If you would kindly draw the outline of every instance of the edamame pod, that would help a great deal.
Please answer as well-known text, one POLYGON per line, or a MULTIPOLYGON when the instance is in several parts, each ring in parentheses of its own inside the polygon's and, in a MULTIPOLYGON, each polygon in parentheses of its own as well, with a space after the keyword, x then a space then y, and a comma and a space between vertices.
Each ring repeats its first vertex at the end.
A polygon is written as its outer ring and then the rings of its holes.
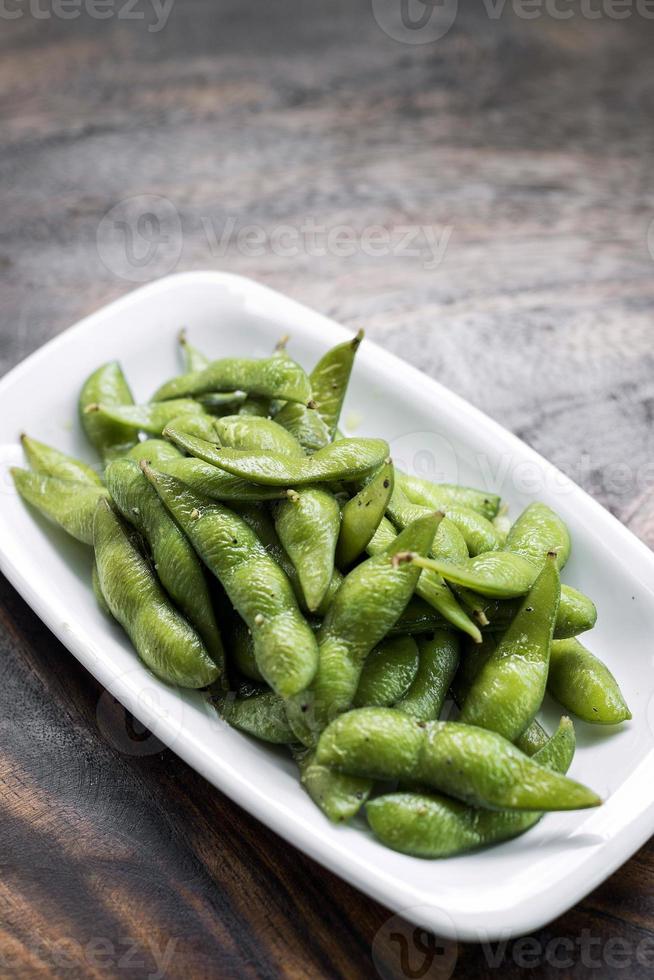
POLYGON ((181 481, 196 493, 221 501, 255 502, 286 498, 287 490, 282 487, 257 485, 201 460, 193 458, 160 459, 154 464, 163 472, 181 481))
POLYGON ((92 587, 95 598, 98 605, 103 614, 110 618, 113 618, 111 611, 102 592, 96 563, 94 558, 92 569, 92 587))
MULTIPOLYGON (((493 524, 480 514, 470 508, 451 503, 443 510, 444 515, 457 526, 465 542, 469 555, 474 556, 498 549, 501 541, 493 524)), ((401 483, 396 482, 387 510, 388 516, 397 527, 404 527, 413 520, 430 510, 426 507, 412 503, 406 494, 401 483)))
POLYGON ((209 654, 219 670, 224 684, 225 680, 224 651, 203 569, 191 544, 170 515, 154 488, 146 478, 138 463, 128 458, 110 462, 105 472, 105 477, 112 499, 125 519, 136 528, 148 543, 158 578, 174 603, 200 634, 209 654))
POLYGON ((204 409, 198 402, 191 399, 177 399, 159 404, 111 406, 100 403, 90 404, 85 409, 85 415, 98 415, 109 422, 129 426, 134 430, 146 432, 155 435, 161 435, 168 424, 179 417, 187 415, 203 415, 204 409))
POLYGON ((384 552, 361 563, 345 577, 328 610, 318 635, 319 661, 315 678, 309 689, 290 701, 288 706, 289 720, 299 739, 306 744, 313 744, 318 734, 332 718, 349 707, 356 692, 363 663, 367 655, 385 635, 401 614, 412 595, 419 573, 412 565, 395 563, 394 556, 405 549, 408 542, 415 542, 416 548, 424 552, 429 548, 442 514, 433 514, 419 519, 402 532, 384 552), (410 575, 404 574, 406 570, 414 568, 410 575))
POLYGON ((355 816, 370 794, 373 783, 367 779, 350 776, 319 764, 315 760, 315 751, 305 749, 298 751, 294 749, 294 755, 300 771, 301 783, 310 797, 332 822, 344 822, 355 816))
MULTIPOLYGON (((416 594, 440 614, 436 617, 432 616, 429 628, 439 628, 449 623, 470 636, 476 642, 481 642, 481 633, 478 627, 461 607, 442 577, 438 573, 422 570, 416 586, 416 594)), ((458 529, 445 517, 439 525, 432 546, 432 551, 451 553, 455 549, 462 547, 467 558, 467 549, 458 529), (440 533, 444 524, 445 531, 440 533)), ((383 518, 375 534, 367 547, 368 554, 373 555, 379 553, 391 543, 398 534, 388 518, 383 518)))
POLYGON ((546 687, 553 630, 559 599, 560 586, 556 555, 550 554, 536 581, 524 600, 521 608, 500 641, 476 675, 464 700, 460 718, 462 722, 495 731, 511 741, 515 741, 534 719, 542 703, 546 687))
POLYGON ((588 723, 604 725, 618 724, 632 717, 616 680, 604 663, 595 656, 577 640, 573 639, 553 641, 547 683, 548 692, 564 707, 588 723))
POLYGON ((318 652, 314 635, 300 612, 289 580, 245 521, 239 516, 220 504, 193 493, 183 484, 173 478, 144 465, 143 470, 177 523, 187 536, 200 557, 221 583, 234 607, 252 631, 256 660, 262 675, 275 692, 286 698, 303 691, 310 683, 316 671, 318 652))
POLYGON ((446 561, 407 555, 407 560, 412 560, 421 568, 437 572, 447 581, 489 596, 499 598, 510 598, 525 595, 532 586, 539 573, 538 567, 523 557, 502 551, 494 551, 485 553, 471 558, 465 563, 455 565, 446 561))
POLYGON ((353 703, 354 707, 377 706, 392 706, 407 693, 415 677, 419 663, 418 645, 411 637, 406 636, 384 640, 373 649, 364 662, 353 703))
POLYGON ((296 571, 300 587, 309 611, 314 612, 320 608, 328 592, 334 573, 334 559, 340 524, 340 509, 336 499, 326 488, 306 486, 299 491, 273 505, 273 514, 276 530, 282 545, 291 560, 296 571))
POLYGON ((151 438, 138 443, 126 453, 124 458, 130 459, 139 462, 144 459, 152 465, 157 466, 161 465, 170 460, 183 459, 183 454, 174 445, 163 439, 151 438))
MULTIPOLYGON (((423 858, 442 858, 465 852, 481 846, 511 839, 535 825, 542 817, 542 812, 498 811, 471 807, 436 794, 398 792, 378 797, 366 805, 366 812, 370 826, 382 843, 400 852, 423 858)), ((564 775, 571 764, 575 748, 574 729, 569 719, 563 717, 557 731, 534 757, 534 762, 564 775)))
POLYGON ((275 744, 286 744, 294 740, 286 715, 285 704, 281 697, 270 690, 244 698, 234 697, 230 694, 217 702, 217 707, 222 717, 233 727, 260 740, 275 744))
POLYGON ((393 462, 388 458, 381 467, 375 472, 354 497, 347 501, 341 512, 340 527, 336 552, 336 564, 342 568, 348 566, 363 553, 375 534, 382 520, 393 490, 394 480, 393 462))
POLYGON ((175 610, 146 561, 135 547, 128 534, 106 499, 101 499, 96 509, 94 523, 94 547, 101 591, 114 617, 125 629, 139 656, 154 674, 169 683, 190 688, 202 688, 214 682, 220 672, 210 657, 200 637, 183 616, 175 610))
POLYGON ((166 436, 188 453, 244 479, 263 485, 298 486, 316 483, 337 481, 343 479, 353 480, 368 473, 379 466, 388 455, 388 443, 379 439, 350 439, 331 444, 309 457, 297 458, 270 452, 259 452, 218 447, 168 426, 166 430, 166 436))
POLYGON ((87 378, 80 393, 78 405, 80 420, 86 436, 105 462, 122 455, 137 441, 137 431, 133 426, 118 422, 93 412, 87 413, 88 406, 102 402, 108 406, 133 405, 133 397, 121 368, 116 360, 101 366, 87 378))
POLYGON ((500 506, 500 496, 468 487, 444 483, 434 483, 428 480, 402 473, 397 476, 405 493, 411 502, 446 512, 449 505, 459 505, 475 511, 487 519, 492 520, 497 516, 500 506))
POLYGON ((226 638, 228 655, 231 664, 245 677, 256 682, 263 682, 264 679, 257 665, 251 633, 245 622, 239 617, 235 616, 229 625, 226 638))
POLYGON ((268 451, 299 457, 304 457, 303 449, 294 437, 274 420, 254 415, 233 415, 214 420, 213 424, 216 434, 216 440, 220 446, 245 450, 268 451))
POLYGON ((186 330, 182 328, 178 335, 178 340, 179 348, 181 353, 184 370, 188 373, 200 371, 207 367, 210 362, 208 357, 202 352, 188 341, 186 330))
POLYGON ((459 663, 459 641, 457 635, 441 630, 434 632, 433 636, 419 639, 418 644, 419 658, 417 671, 411 684, 403 697, 395 703, 395 708, 420 721, 430 721, 438 718, 442 709, 459 663))
POLYGON ((310 374, 310 382, 313 396, 316 406, 315 411, 300 405, 288 403, 280 409, 276 416, 276 421, 294 435, 309 454, 322 448, 334 439, 356 352, 363 338, 363 331, 359 331, 352 340, 335 346, 322 357, 310 374))
POLYGON ((22 432, 20 438, 23 450, 31 469, 46 476, 78 483, 85 483, 96 486, 102 486, 102 481, 98 473, 90 466, 46 444, 31 438, 22 432))
POLYGON ((544 503, 534 501, 522 513, 509 530, 504 549, 534 562, 540 567, 550 551, 556 553, 559 570, 563 568, 569 557, 571 545, 570 537, 567 527, 558 515, 544 503))
POLYGON ((235 358, 226 358, 213 361, 204 369, 176 377, 162 385, 151 398, 153 402, 183 397, 194 397, 209 392, 221 392, 244 391, 250 394, 296 402, 308 403, 312 396, 310 382, 302 368, 287 356, 274 356, 259 360, 235 358))
POLYGON ((350 711, 333 720, 320 737, 315 761, 350 774, 375 779, 398 779, 426 784, 467 803, 492 809, 544 810, 572 810, 600 805, 600 798, 588 788, 541 766, 520 752, 513 744, 496 733, 457 722, 417 722, 402 712, 391 708, 363 708, 350 711))
POLYGON ((89 483, 77 483, 14 467, 10 471, 17 490, 23 500, 35 508, 50 521, 59 526, 74 538, 86 544, 93 543, 93 523, 95 510, 99 500, 108 498, 108 493, 104 487, 89 483))
MULTIPOLYGON (((597 618, 597 611, 593 601, 577 590, 562 583, 560 601, 554 631, 554 639, 565 639, 592 629, 595 625, 597 618)), ((488 631, 504 630, 512 620, 521 604, 521 599, 498 600, 477 595, 475 604, 477 608, 483 612, 488 624, 488 631)))

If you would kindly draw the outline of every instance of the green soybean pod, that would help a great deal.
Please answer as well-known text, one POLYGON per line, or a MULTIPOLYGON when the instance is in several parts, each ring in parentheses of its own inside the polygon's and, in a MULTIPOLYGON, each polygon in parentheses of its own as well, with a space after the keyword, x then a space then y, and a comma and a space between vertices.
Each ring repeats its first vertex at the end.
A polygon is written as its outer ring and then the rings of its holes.
POLYGON ((295 740, 287 720, 284 700, 272 691, 265 691, 246 698, 235 697, 230 694, 217 702, 216 706, 221 716, 233 727, 260 740, 275 744, 286 744, 295 740))
POLYGON ((491 522, 498 514, 501 501, 498 495, 473 488, 445 483, 437 483, 412 475, 401 473, 398 478, 403 490, 411 502, 431 508, 446 511, 449 505, 458 505, 475 511, 491 522))
MULTIPOLYGON (((554 639, 564 639, 578 635, 593 628, 597 619, 597 611, 593 601, 577 590, 562 583, 560 601, 555 624, 554 639)), ((483 615, 488 631, 504 631, 515 616, 521 604, 521 598, 499 600, 477 594, 467 593, 465 599, 471 594, 476 610, 483 615)), ((459 592, 461 598, 463 593, 459 592)))
MULTIPOLYGON (((235 510, 249 525, 265 548, 268 553, 277 563, 287 576, 292 586, 301 609, 306 612, 310 611, 308 605, 297 570, 283 546, 274 524, 267 510, 255 504, 247 503, 238 503, 233 505, 235 510)), ((314 612, 319 615, 323 615, 331 602, 342 581, 342 576, 338 570, 334 569, 325 596, 314 612)))
POLYGON ((459 640, 456 634, 439 629, 430 637, 419 638, 418 643, 418 667, 412 682, 404 696, 395 703, 395 708, 420 721, 429 721, 438 719, 459 664, 459 640))
POLYGON ((216 441, 222 446, 236 449, 268 451, 276 452, 298 457, 304 457, 302 448, 296 439, 273 419, 249 414, 247 415, 233 415, 214 420, 214 427, 216 434, 216 441))
MULTIPOLYGON (((450 624, 473 638, 475 642, 481 642, 481 633, 478 627, 461 607, 442 577, 438 573, 422 570, 416 586, 416 594, 437 612, 439 616, 423 617, 427 624, 426 631, 450 624)), ((444 550, 449 554, 462 547, 467 557, 467 550, 457 527, 444 518, 440 523, 432 545, 432 551, 440 552, 444 550), (440 532, 444 524, 445 530, 440 532)), ((367 547, 368 555, 378 554, 392 543, 398 533, 387 518, 383 518, 375 534, 367 547)))
MULTIPOLYGON (((534 826, 542 817, 542 812, 496 811, 472 807, 436 794, 398 792, 378 797, 366 805, 366 813, 371 829, 383 844, 402 853, 424 858, 443 858, 466 852, 482 846, 511 839, 534 826)), ((558 730, 534 756, 534 761, 558 773, 565 774, 570 767, 575 749, 574 727, 568 718, 562 718, 558 730)))
POLYGON ((392 461, 388 458, 362 487, 357 494, 347 501, 341 511, 340 526, 336 551, 336 562, 339 567, 347 567, 363 553, 375 534, 382 520, 393 489, 394 479, 394 471, 392 461))
POLYGON ((616 680, 606 665, 575 639, 555 640, 552 645, 547 686, 549 693, 565 708, 590 724, 613 725, 631 719, 631 714, 616 680))
POLYGON ((99 500, 108 498, 108 493, 104 487, 88 483, 76 483, 13 467, 10 471, 17 490, 22 499, 37 510, 52 523, 59 526, 74 538, 86 544, 91 544, 93 540, 93 522, 95 510, 99 500))
POLYGON ((113 361, 101 366, 87 378, 80 393, 78 406, 81 423, 88 440, 98 452, 105 463, 127 452, 137 440, 137 430, 134 426, 112 420, 96 412, 87 412, 88 407, 100 403, 109 406, 127 406, 133 404, 133 397, 118 361, 113 361))
POLYGON ((402 532, 384 552, 363 562, 346 576, 327 611, 318 635, 319 659, 315 678, 309 689, 288 702, 289 720, 299 740, 312 745, 318 734, 333 717, 349 707, 356 693, 364 660, 400 616, 412 595, 419 574, 415 569, 409 574, 404 574, 410 565, 397 563, 394 556, 412 542, 418 550, 427 551, 442 515, 434 514, 419 519, 402 532))
POLYGON ((155 465, 160 470, 184 483, 194 492, 218 501, 241 502, 257 502, 285 498, 288 491, 283 487, 258 485, 242 479, 217 467, 196 458, 177 458, 165 459, 159 458, 155 465))
POLYGON ((98 415, 109 422, 131 426, 134 430, 141 431, 158 436, 162 434, 167 425, 181 416, 189 415, 194 416, 204 414, 204 409, 198 402, 191 399, 175 399, 161 404, 131 405, 114 406, 97 403, 88 405, 85 409, 85 415, 98 415))
POLYGON ((226 635, 226 642, 228 657, 231 665, 237 669, 239 673, 250 680, 260 683, 264 680, 256 661, 252 636, 247 624, 239 617, 235 616, 228 627, 226 635))
POLYGON ((125 454, 125 458, 138 462, 144 459, 149 463, 156 466, 161 465, 168 461, 182 459, 183 455, 174 445, 163 439, 151 438, 138 443, 125 454))
POLYGON ((97 486, 102 486, 102 481, 98 473, 91 467, 85 463, 37 440, 33 439, 22 433, 20 437, 22 447, 29 465, 35 472, 58 479, 97 486))
POLYGON ((451 630, 451 624, 431 606, 418 596, 416 586, 416 595, 410 600, 402 614, 388 632, 389 636, 405 635, 416 636, 433 633, 436 629, 451 630))
POLYGON ((220 671, 224 683, 225 676, 224 650, 203 568, 191 544, 170 515, 154 488, 146 478, 138 463, 128 458, 111 462, 106 469, 105 477, 112 499, 124 518, 144 537, 149 546, 158 578, 172 600, 201 636, 209 654, 220 671))
POLYGON ((373 779, 417 781, 472 805, 495 809, 535 810, 541 811, 579 809, 599 805, 602 801, 590 789, 540 765, 520 752, 511 742, 494 732, 457 722, 418 722, 394 708, 362 708, 350 711, 333 720, 321 735, 316 754, 316 761, 349 774, 373 779))
POLYGON ((155 402, 183 397, 195 397, 210 392, 224 392, 243 391, 249 394, 300 402, 306 404, 312 398, 310 382, 302 368, 288 357, 273 356, 265 359, 224 358, 210 362, 206 368, 173 378, 160 387, 151 398, 155 402))
POLYGON ((300 587, 309 611, 314 612, 320 608, 328 593, 335 572, 334 559, 340 524, 340 510, 336 497, 322 486, 306 486, 273 505, 273 515, 277 534, 296 571, 300 587))
POLYGON ((354 707, 375 706, 391 706, 406 694, 414 679, 419 665, 418 645, 411 637, 403 636, 384 640, 373 649, 364 662, 353 703, 354 707))
POLYGON ((235 513, 222 505, 193 493, 183 484, 173 478, 144 465, 143 470, 177 523, 187 536, 201 559, 221 583, 234 607, 252 631, 257 664, 265 680, 275 692, 286 698, 303 691, 310 683, 316 671, 318 655, 316 641, 310 627, 301 615, 289 580, 245 521, 235 513))
POLYGON ((462 722, 494 731, 514 742, 530 725, 541 706, 546 687, 553 631, 559 599, 560 585, 556 557, 553 553, 547 560, 514 620, 475 676, 464 700, 460 718, 462 722))
POLYGON ((333 440, 349 380, 356 352, 363 338, 362 330, 352 340, 336 346, 330 350, 322 357, 309 376, 315 405, 313 409, 305 406, 288 402, 282 407, 275 417, 276 421, 294 435, 308 454, 323 448, 333 440))
POLYGON ((94 558, 92 569, 92 589, 98 606, 104 615, 113 619, 111 611, 102 592, 96 563, 94 558))
POLYGON ((526 594, 534 583, 539 573, 539 567, 521 556, 502 551, 494 551, 471 557, 466 563, 454 564, 446 561, 420 557, 413 559, 419 567, 436 572, 449 582, 494 598, 512 598, 526 594))
POLYGON ((350 776, 315 762, 315 751, 307 749, 292 749, 293 753, 300 771, 301 784, 315 803, 332 822, 339 823, 345 822, 355 816, 367 799, 372 789, 372 780, 350 776))
POLYGON ((541 565, 549 552, 556 553, 559 570, 564 567, 570 554, 571 542, 567 527, 558 515, 543 502, 532 502, 522 513, 509 530, 504 549, 541 565))
POLYGON ((179 347, 182 357, 182 361, 185 372, 189 373, 203 370, 209 365, 210 361, 206 355, 188 341, 186 329, 181 329, 178 335, 178 341, 179 347))
MULTIPOLYGON (((472 556, 498 549, 500 542, 496 531, 490 521, 470 508, 450 503, 442 510, 446 517, 456 525, 464 540, 468 553, 472 556)), ((402 483, 396 482, 387 510, 388 515, 393 523, 401 528, 424 513, 429 512, 428 507, 412 503, 404 490, 402 483)))
POLYGON ((125 629, 139 656, 153 673, 168 683, 195 689, 208 686, 217 679, 219 672, 198 634, 170 602, 147 562, 136 548, 128 533, 106 499, 101 499, 96 509, 94 523, 94 548, 101 591, 113 616, 125 629))
POLYGON ((240 450, 219 447, 168 426, 165 435, 182 449, 194 456, 244 479, 259 484, 292 487, 304 486, 308 484, 337 481, 343 479, 354 480, 378 467, 388 455, 388 443, 379 439, 350 439, 331 444, 309 457, 300 458, 271 452, 240 450))

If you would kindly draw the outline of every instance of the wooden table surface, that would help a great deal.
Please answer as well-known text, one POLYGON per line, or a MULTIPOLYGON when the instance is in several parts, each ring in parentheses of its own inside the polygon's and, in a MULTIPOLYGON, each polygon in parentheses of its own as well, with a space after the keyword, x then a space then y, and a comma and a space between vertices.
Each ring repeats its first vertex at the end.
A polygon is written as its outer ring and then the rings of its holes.
MULTIPOLYGON (((627 17, 577 11, 568 19, 477 4, 459 12, 450 30, 435 40, 399 23, 395 3, 344 0, 322 5, 276 0, 260 6, 231 0, 178 0, 165 24, 149 0, 116 4, 102 21, 87 11, 70 20, 45 0, 38 20, 25 2, 4 6, 0 64, 2 114, 0 260, 0 368, 3 372, 71 323, 140 283, 177 269, 216 268, 250 275, 350 324, 449 385, 540 450, 653 546, 654 288, 654 229, 652 22, 634 8, 627 17)), ((4 977, 374 977, 373 944, 380 976, 387 977, 637 977, 651 975, 654 958, 654 848, 649 844, 580 905, 532 937, 531 945, 475 946, 446 944, 425 955, 409 931, 405 940, 389 939, 388 912, 276 838, 137 728, 52 636, 6 581, 1 580, 0 975, 4 977)))

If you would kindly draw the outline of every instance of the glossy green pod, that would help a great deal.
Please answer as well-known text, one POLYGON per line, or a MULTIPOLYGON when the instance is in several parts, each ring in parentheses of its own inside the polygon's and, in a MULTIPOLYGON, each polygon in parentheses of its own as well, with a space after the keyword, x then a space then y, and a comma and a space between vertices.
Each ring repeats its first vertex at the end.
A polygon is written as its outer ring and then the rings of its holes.
POLYGON ((139 656, 152 672, 168 683, 190 688, 202 688, 211 684, 218 678, 219 670, 210 657, 199 635, 175 608, 167 597, 149 565, 135 547, 128 533, 106 499, 101 499, 96 509, 94 524, 94 548, 101 591, 113 616, 125 629, 139 656))
POLYGON ((577 640, 573 639, 553 641, 547 683, 547 690, 562 706, 583 720, 591 724, 608 725, 618 724, 632 717, 618 684, 608 667, 577 640))
MULTIPOLYGON (((422 613, 423 625, 417 632, 424 632, 450 624, 470 636, 476 642, 481 642, 481 633, 478 626, 461 607, 442 577, 438 573, 422 570, 416 586, 416 595, 434 609, 438 615, 422 613)), ((465 543, 456 526, 445 518, 439 524, 431 550, 450 554, 455 553, 463 560, 467 553, 465 543), (444 524, 446 529, 440 531, 444 524), (461 547, 464 552, 458 552, 461 547)), ((388 547, 397 535, 397 531, 387 518, 383 518, 375 534, 367 547, 368 554, 375 555, 388 547)))
POLYGON ((138 463, 144 459, 152 465, 157 466, 161 465, 171 460, 183 459, 183 454, 171 443, 163 439, 151 438, 138 443, 126 453, 124 458, 130 459, 138 463))
POLYGON ((185 415, 195 416, 204 414, 204 409, 198 402, 191 399, 176 399, 160 404, 133 405, 111 406, 101 402, 88 405, 85 410, 85 415, 101 417, 108 422, 129 426, 134 430, 148 433, 159 437, 169 423, 185 415))
POLYGON ((435 483, 428 480, 407 474, 402 473, 397 476, 407 497, 414 503, 434 509, 446 511, 449 505, 458 505, 475 511, 487 519, 492 521, 497 515, 500 507, 501 500, 498 495, 473 488, 445 483, 435 483))
POLYGON ((209 358, 201 351, 188 341, 186 329, 181 329, 178 335, 178 343, 181 354, 184 371, 188 373, 200 371, 207 367, 210 362, 209 358))
POLYGON ((589 788, 548 770, 523 754, 513 744, 496 733, 457 722, 418 722, 402 712, 391 708, 363 708, 350 711, 333 720, 322 734, 317 747, 316 761, 349 774, 372 779, 399 780, 423 783, 469 804, 494 809, 536 810, 541 811, 579 809, 599 805, 601 801, 589 788))
POLYGON ((521 514, 510 529, 503 547, 508 551, 532 561, 541 566, 548 553, 556 553, 559 570, 564 567, 569 557, 571 546, 570 536, 566 525, 554 511, 542 502, 532 502, 521 514))
POLYGON ((74 538, 86 544, 91 544, 93 540, 93 523, 95 510, 99 500, 108 498, 108 493, 104 487, 89 483, 77 483, 18 468, 11 468, 11 474, 18 493, 24 501, 34 507, 51 522, 59 526, 74 538))
POLYGON ((118 361, 113 361, 101 366, 86 379, 80 393, 78 404, 79 416, 84 431, 89 441, 98 452, 105 463, 127 452, 137 440, 137 429, 130 425, 110 419, 96 412, 87 412, 88 407, 100 403, 109 406, 127 406, 133 404, 133 397, 118 361))
POLYGON ((410 636, 385 639, 373 649, 364 662, 353 703, 353 707, 378 706, 392 706, 407 693, 416 675, 419 664, 419 656, 418 645, 410 636))
POLYGON ((31 469, 38 473, 59 479, 79 483, 87 483, 94 486, 102 486, 102 480, 98 473, 87 464, 46 444, 31 438, 22 432, 20 437, 23 450, 31 469))
POLYGON ((310 745, 314 743, 319 733, 332 718, 349 707, 356 692, 364 660, 400 616, 412 595, 419 573, 414 567, 406 563, 397 564, 393 557, 413 543, 417 550, 426 551, 430 545, 441 517, 437 514, 421 518, 406 529, 394 540, 387 550, 357 566, 346 576, 328 609, 318 634, 319 660, 315 678, 309 689, 290 701, 288 706, 290 722, 300 741, 310 745))
POLYGON ((180 458, 166 459, 159 458, 154 465, 163 472, 183 482, 194 492, 219 501, 236 502, 256 502, 286 498, 287 491, 284 487, 258 485, 196 458, 183 458, 180 453, 180 458))
POLYGON ((302 368, 288 357, 274 356, 266 359, 224 358, 211 362, 204 369, 176 377, 162 385, 151 398, 153 402, 201 395, 208 392, 222 392, 243 391, 249 394, 300 402, 306 404, 312 397, 310 382, 302 368))
POLYGON ((473 680, 464 700, 460 718, 462 722, 494 731, 514 742, 530 725, 541 706, 546 687, 553 630, 559 601, 560 585, 556 559, 553 554, 547 560, 516 616, 473 680))
POLYGON ((334 439, 356 352, 363 338, 362 330, 352 340, 336 346, 325 353, 309 376, 315 408, 308 408, 303 405, 288 403, 283 406, 275 417, 276 421, 294 435, 308 454, 323 448, 334 439))
POLYGON ((173 478, 144 465, 143 470, 177 523, 187 536, 201 559, 221 583, 234 607, 252 631, 256 660, 262 676, 275 692, 286 698, 303 691, 310 683, 316 671, 318 652, 313 632, 300 613, 291 584, 282 570, 268 553, 248 524, 237 514, 218 503, 193 493, 183 484, 173 478))
POLYGON ((305 457, 302 448, 296 439, 274 420, 256 415, 244 414, 215 419, 213 424, 216 434, 216 440, 221 446, 237 449, 275 452, 297 457, 305 457))
POLYGON ((336 551, 336 563, 341 568, 347 567, 364 552, 377 531, 382 520, 393 490, 394 480, 394 468, 391 460, 387 459, 354 496, 346 502, 341 511, 340 527, 336 551))
POLYGON ((471 557, 466 563, 456 564, 441 560, 419 557, 414 560, 419 567, 436 572, 449 582, 494 598, 512 598, 525 595, 533 585, 539 573, 539 567, 521 556, 503 551, 494 551, 471 557))
POLYGON ((439 630, 427 637, 421 637, 418 641, 419 658, 417 671, 406 693, 395 703, 395 707, 419 721, 431 721, 439 717, 458 667, 459 661, 459 640, 456 634, 443 630, 439 630))
POLYGON ((340 509, 335 496, 322 486, 304 486, 297 492, 274 504, 272 510, 276 530, 282 545, 294 566, 304 600, 309 611, 314 612, 320 608, 329 591, 335 570, 334 559, 340 524, 340 509))
POLYGON ((94 558, 92 569, 92 589, 98 606, 104 615, 105 615, 113 619, 111 611, 102 592, 96 563, 94 558))
MULTIPOLYGON (((564 639, 578 635, 593 628, 597 619, 597 610, 591 599, 572 587, 562 583, 560 601, 554 631, 554 639, 564 639)), ((504 631, 515 616, 521 604, 521 598, 498 600, 488 597, 475 595, 475 607, 483 612, 487 625, 487 631, 504 631)))
POLYGON ((276 694, 271 691, 265 691, 246 698, 235 697, 230 694, 216 703, 220 716, 233 727, 260 740, 275 744, 286 744, 293 741, 293 735, 287 720, 284 701, 276 694))
MULTIPOLYGON (((475 849, 479 847, 511 839, 535 825, 542 817, 542 812, 498 811, 471 807, 457 801, 436 794, 397 792, 376 798, 366 805, 366 814, 372 830, 383 844, 397 851, 418 857, 434 859, 448 857, 475 849)), ((569 719, 563 718, 556 732, 534 756, 534 762, 564 775, 570 767, 575 749, 574 729, 569 719)))
POLYGON ((254 645, 251 633, 245 622, 240 617, 234 616, 232 621, 228 625, 224 636, 229 662, 240 674, 250 680, 261 683, 264 679, 257 664, 254 649, 254 645))
POLYGON ((300 750, 294 749, 294 756, 299 767, 301 784, 315 803, 332 822, 339 823, 344 822, 355 816, 367 799, 372 789, 372 781, 347 775, 317 763, 315 759, 315 751, 307 748, 300 750))
POLYGON ((112 461, 106 468, 105 479, 113 501, 127 522, 134 526, 147 542, 158 578, 172 600, 201 636, 209 654, 220 671, 221 679, 225 682, 225 663, 223 646, 203 568, 192 546, 171 516, 154 488, 146 478, 139 464, 129 458, 112 461))
POLYGON ((314 483, 331 482, 343 479, 354 480, 378 467, 388 455, 388 443, 379 439, 350 439, 331 444, 311 456, 297 458, 279 453, 242 450, 219 447, 168 426, 165 435, 182 449, 192 455, 242 478, 259 484, 296 487, 314 483))
MULTIPOLYGON (((449 520, 456 525, 464 540, 469 554, 473 556, 498 549, 500 545, 500 539, 496 530, 490 521, 474 510, 459 504, 449 503, 442 511, 449 520)), ((390 519, 399 528, 405 527, 410 521, 429 511, 429 508, 412 502, 405 492, 402 483, 396 482, 387 510, 390 519)))

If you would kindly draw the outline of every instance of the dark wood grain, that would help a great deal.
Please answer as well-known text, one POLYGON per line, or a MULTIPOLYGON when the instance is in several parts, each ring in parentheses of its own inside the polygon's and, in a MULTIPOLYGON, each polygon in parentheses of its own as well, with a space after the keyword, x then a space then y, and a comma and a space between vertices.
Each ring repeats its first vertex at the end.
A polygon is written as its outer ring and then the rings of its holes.
MULTIPOLYGON (((0 72, 2 215, 0 227, 0 368, 5 370, 75 320, 133 286, 122 274, 152 279, 173 269, 221 268, 251 275, 355 326, 443 381, 532 443, 654 546, 652 446, 654 268, 647 235, 654 214, 652 22, 639 16, 524 20, 509 11, 490 20, 481 3, 461 10, 451 30, 434 44, 404 45, 384 35, 364 0, 316 5, 274 0, 266 4, 178 0, 165 28, 153 34, 142 21, 20 17, 2 22, 0 72), (144 266, 126 267, 124 244, 106 237, 102 218, 121 201, 145 195, 164 197, 163 231, 172 235, 144 266), (274 240, 282 225, 300 231, 309 219, 325 231, 348 225, 356 243, 348 255, 306 243, 290 256, 274 240), (401 226, 450 233, 440 265, 403 252, 396 242, 401 226), (255 224, 266 238, 259 251, 235 239, 238 230, 255 224), (373 225, 390 229, 391 244, 374 252, 365 238, 373 225), (233 234, 223 250, 217 240, 232 225, 233 234)), ((10 977, 372 977, 372 944, 383 976, 409 976, 383 931, 390 914, 277 839, 137 728, 70 656, 3 579, 1 587, 0 975, 10 977)), ((645 977, 654 964, 654 850, 650 844, 579 906, 533 937, 539 948, 461 946, 455 966, 448 946, 424 975, 470 977, 645 977), (556 939, 575 942, 571 963, 562 966, 556 939)), ((420 974, 420 947, 408 933, 412 962, 420 974)))

